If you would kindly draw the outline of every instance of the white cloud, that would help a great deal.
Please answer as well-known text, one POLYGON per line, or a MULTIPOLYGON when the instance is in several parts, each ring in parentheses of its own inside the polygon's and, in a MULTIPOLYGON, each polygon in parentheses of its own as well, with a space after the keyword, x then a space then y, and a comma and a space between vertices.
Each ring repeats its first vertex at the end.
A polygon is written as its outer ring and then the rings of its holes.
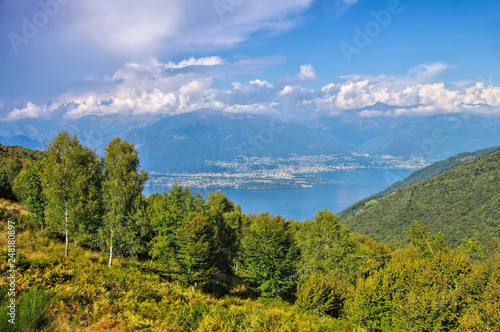
POLYGON ((192 57, 186 60, 183 60, 176 64, 170 61, 163 67, 167 68, 182 68, 190 66, 209 66, 220 65, 224 63, 224 60, 218 56, 213 56, 209 57, 197 58, 192 57))
POLYGON ((254 80, 250 81, 250 84, 254 84, 259 86, 260 87, 266 86, 267 87, 271 88, 275 87, 271 84, 270 84, 265 80, 255 79, 257 80, 254 80))
POLYGON ((274 112, 276 107, 278 104, 274 102, 266 104, 235 104, 226 106, 223 110, 228 113, 243 113, 264 114, 270 114, 274 112))
POLYGON ((201 48, 226 47, 231 46, 248 38, 252 33, 264 30, 274 32, 293 28, 295 15, 308 8, 313 0, 272 0, 233 1, 211 0, 206 1, 192 0, 150 0, 143 2, 132 0, 87 0, 71 2, 74 15, 68 34, 73 39, 84 38, 108 52, 127 56, 147 55, 151 56, 160 52, 168 54, 197 50, 201 48))
POLYGON ((315 69, 314 68, 311 64, 306 64, 308 65, 302 65, 300 68, 300 72, 298 75, 298 76, 302 81, 303 82, 312 81, 316 79, 317 78, 315 69))
POLYGON ((434 62, 432 63, 421 64, 416 67, 410 71, 410 80, 423 83, 424 82, 434 81, 436 77, 443 72, 454 67, 442 62, 434 62))
POLYGON ((317 79, 316 72, 315 68, 310 64, 306 64, 308 65, 301 65, 300 68, 300 72, 297 74, 293 76, 287 76, 278 80, 278 83, 282 84, 291 85, 297 85, 313 81, 317 79))
POLYGON ((287 85, 280 91, 279 90, 279 95, 282 96, 286 95, 292 92, 293 90, 293 86, 287 85))
POLYGON ((74 118, 92 114, 171 115, 189 112, 203 108, 207 108, 230 113, 243 112, 265 114, 277 112, 288 117, 314 117, 320 115, 342 116, 345 112, 357 111, 360 117, 445 114, 449 113, 500 114, 500 87, 478 83, 457 89, 451 89, 441 82, 421 83, 449 67, 443 64, 418 67, 402 77, 382 75, 378 76, 345 76, 343 82, 328 84, 316 89, 303 87, 301 84, 317 77, 312 65, 302 65, 298 74, 278 79, 273 84, 263 79, 255 79, 248 82, 233 82, 231 88, 216 88, 213 81, 219 78, 226 78, 248 69, 247 63, 256 63, 259 68, 266 62, 250 58, 229 64, 220 57, 192 58, 175 63, 170 62, 164 63, 154 59, 149 61, 127 63, 110 77, 94 81, 95 85, 90 89, 77 92, 69 92, 59 97, 50 106, 38 106, 30 102, 22 109, 13 109, 6 119, 11 120, 23 118, 48 116, 57 109, 67 117, 74 118), (288 80, 296 84, 282 84, 288 80))
POLYGON ((483 83, 478 83, 474 86, 456 90, 449 89, 442 83, 417 84, 408 86, 401 84, 405 79, 400 80, 390 77, 381 76, 368 78, 354 77, 343 83, 326 85, 321 90, 326 94, 315 99, 317 106, 326 109, 330 109, 331 114, 338 114, 348 110, 362 109, 378 103, 386 104, 394 107, 389 107, 385 110, 376 110, 380 113, 368 112, 360 113, 365 116, 382 115, 393 115, 416 114, 425 115, 462 112, 487 113, 495 113, 500 114, 500 87, 489 86, 485 87, 483 83))
POLYGON ((7 117, 7 120, 16 120, 24 118, 38 118, 44 116, 48 111, 47 107, 41 107, 37 105, 30 102, 28 102, 25 108, 20 109, 16 108, 9 113, 7 117))

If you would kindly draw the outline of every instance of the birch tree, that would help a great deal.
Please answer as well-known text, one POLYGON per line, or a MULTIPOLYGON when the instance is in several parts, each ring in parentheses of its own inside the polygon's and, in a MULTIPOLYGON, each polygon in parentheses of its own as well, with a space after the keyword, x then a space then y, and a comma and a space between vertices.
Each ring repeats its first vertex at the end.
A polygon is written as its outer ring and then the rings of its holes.
POLYGON ((104 161, 103 204, 105 209, 104 220, 104 226, 101 230, 101 237, 106 238, 105 242, 109 250, 109 261, 108 266, 111 267, 113 260, 113 253, 117 248, 119 253, 133 255, 140 251, 141 243, 140 227, 137 224, 137 211, 142 201, 142 191, 144 182, 147 181, 148 174, 143 171, 139 171, 140 163, 138 153, 133 144, 123 141, 119 138, 114 138, 105 149, 106 153, 104 161))
POLYGON ((67 131, 62 131, 48 144, 46 156, 43 162, 42 183, 43 193, 46 198, 46 204, 45 215, 50 226, 57 231, 61 231, 60 225, 64 225, 65 247, 65 257, 67 257, 70 237, 70 232, 74 230, 73 236, 75 240, 84 236, 90 237, 97 226, 96 221, 99 216, 99 208, 101 164, 95 151, 83 146, 78 140, 76 135, 71 136, 67 131), (78 230, 87 230, 87 234, 78 234, 78 230))

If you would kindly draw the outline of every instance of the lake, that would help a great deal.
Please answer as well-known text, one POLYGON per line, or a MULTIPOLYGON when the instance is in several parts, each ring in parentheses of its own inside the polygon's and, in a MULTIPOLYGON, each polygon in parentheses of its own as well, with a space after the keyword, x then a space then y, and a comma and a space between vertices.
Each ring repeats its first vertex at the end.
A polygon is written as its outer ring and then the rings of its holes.
MULTIPOLYGON (((246 190, 242 189, 220 189, 236 204, 240 204, 244 213, 254 213, 269 212, 274 215, 278 213, 286 218, 301 221, 312 219, 317 211, 326 208, 337 213, 360 200, 383 190, 393 183, 410 175, 415 170, 362 169, 315 174, 330 180, 326 183, 316 185, 312 187, 293 189, 246 190)), ((170 191, 170 187, 145 189, 143 193, 147 196, 157 192, 170 191)), ((191 188, 193 192, 200 192, 206 197, 209 192, 214 192, 218 188, 191 188)))

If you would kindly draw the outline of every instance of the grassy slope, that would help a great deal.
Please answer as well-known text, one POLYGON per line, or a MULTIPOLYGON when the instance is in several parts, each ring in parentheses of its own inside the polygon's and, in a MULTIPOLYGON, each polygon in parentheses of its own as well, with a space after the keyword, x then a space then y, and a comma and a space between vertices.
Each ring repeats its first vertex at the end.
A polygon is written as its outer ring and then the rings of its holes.
MULTIPOLYGON (((351 330, 345 322, 327 316, 322 317, 301 311, 287 303, 268 299, 251 299, 236 295, 241 294, 242 286, 233 290, 233 295, 220 298, 198 292, 194 293, 175 284, 163 281, 156 273, 149 268, 149 264, 117 258, 115 267, 107 269, 107 256, 79 248, 71 248, 68 259, 63 259, 64 243, 47 238, 30 230, 19 232, 23 228, 22 223, 17 228, 18 232, 16 241, 18 253, 17 262, 18 273, 17 286, 20 292, 21 302, 18 306, 18 321, 27 319, 21 310, 47 298, 48 311, 41 311, 37 329, 48 331, 130 331, 138 330, 155 331, 343 331, 351 330), (39 288, 43 289, 43 296, 34 299, 26 292, 39 288)), ((0 235, 0 265, 5 278, 7 251, 6 221, 2 219, 0 235)), ((7 286, 6 279, 0 280, 0 300, 4 297, 7 286)), ((23 216, 27 213, 21 207, 16 206, 23 216)), ((0 330, 5 330, 5 325, 0 325, 0 330)), ((2 307, 6 304, 5 297, 2 302, 2 307)))
POLYGON ((414 220, 420 220, 423 224, 427 225, 432 233, 443 232, 446 236, 447 241, 452 247, 460 244, 463 238, 468 237, 485 243, 493 236, 500 237, 500 150, 448 170, 434 177, 406 187, 380 199, 370 201, 367 208, 353 211, 341 220, 355 231, 369 236, 377 240, 381 240, 400 245, 405 243, 409 228, 414 220))

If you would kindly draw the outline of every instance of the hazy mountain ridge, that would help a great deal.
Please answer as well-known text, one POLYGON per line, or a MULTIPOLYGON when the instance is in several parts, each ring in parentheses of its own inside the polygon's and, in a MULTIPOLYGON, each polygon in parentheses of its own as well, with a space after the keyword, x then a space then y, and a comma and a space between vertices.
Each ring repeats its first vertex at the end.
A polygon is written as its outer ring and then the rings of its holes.
POLYGON ((410 159, 415 156, 430 161, 440 160, 464 151, 469 151, 500 144, 500 119, 492 119, 453 116, 413 117, 372 117, 361 120, 357 114, 368 109, 375 110, 390 106, 379 103, 370 108, 348 112, 341 118, 323 117, 311 122, 297 119, 287 122, 282 122, 270 116, 239 113, 231 114, 205 109, 173 116, 138 117, 117 115, 99 116, 87 116, 74 120, 67 119, 59 123, 45 119, 26 119, 0 122, 0 144, 18 145, 39 149, 60 130, 67 130, 77 135, 83 143, 95 149, 102 155, 105 144, 113 137, 120 136, 135 144, 140 152, 143 167, 149 171, 164 172, 199 172, 212 170, 209 164, 215 161, 234 161, 238 156, 255 157, 287 157, 292 154, 303 155, 319 155, 359 153, 372 156, 388 155, 410 159))
POLYGON ((124 136, 128 140, 136 143, 143 156, 142 162, 145 168, 160 171, 183 171, 208 170, 206 161, 231 161, 242 155, 249 157, 285 157, 291 154, 308 155, 348 153, 356 150, 355 147, 332 135, 317 132, 307 127, 298 124, 277 122, 268 117, 246 115, 233 118, 218 114, 208 115, 197 113, 190 113, 162 119, 152 125, 131 131, 124 136))

